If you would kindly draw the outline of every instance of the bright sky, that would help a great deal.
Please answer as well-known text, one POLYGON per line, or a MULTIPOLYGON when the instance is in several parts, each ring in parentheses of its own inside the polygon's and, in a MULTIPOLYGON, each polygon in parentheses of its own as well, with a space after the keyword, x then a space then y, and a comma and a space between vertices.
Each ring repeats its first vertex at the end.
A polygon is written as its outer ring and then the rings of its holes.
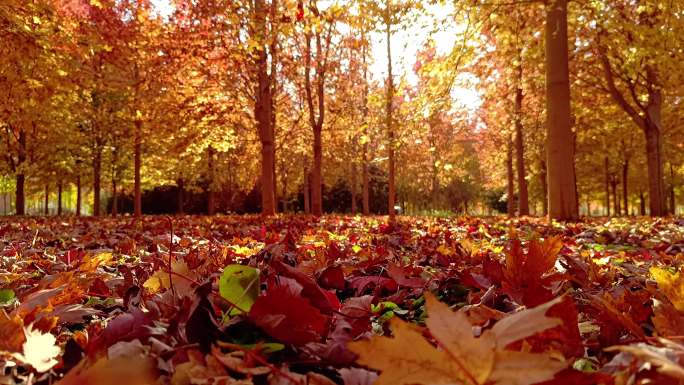
MULTIPOLYGON (((458 26, 446 23, 454 9, 451 5, 432 5, 427 7, 427 15, 422 16, 415 25, 410 26, 404 30, 394 31, 392 35, 391 47, 392 53, 393 73, 396 78, 403 76, 414 85, 417 79, 412 69, 419 49, 430 36, 434 25, 446 25, 433 33, 432 37, 436 43, 438 54, 444 54, 450 51, 456 42, 458 26)), ((377 80, 384 80, 387 75, 386 39, 384 33, 376 33, 371 37, 373 62, 370 68, 371 76, 377 80)), ((479 107, 481 101, 478 94, 473 88, 465 87, 456 87, 451 93, 457 103, 465 105, 468 109, 473 110, 479 107)), ((173 7, 168 0, 151 0, 161 16, 168 17, 173 11, 173 7)))

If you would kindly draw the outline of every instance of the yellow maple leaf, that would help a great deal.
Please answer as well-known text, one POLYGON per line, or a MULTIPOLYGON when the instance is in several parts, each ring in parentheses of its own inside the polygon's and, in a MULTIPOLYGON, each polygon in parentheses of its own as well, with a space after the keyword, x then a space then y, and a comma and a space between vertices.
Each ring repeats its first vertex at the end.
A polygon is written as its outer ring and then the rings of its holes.
POLYGON ((94 272, 98 266, 111 262, 113 258, 113 254, 110 252, 103 252, 93 255, 86 255, 80 265, 79 270, 83 272, 94 272))
POLYGON ((151 293, 156 293, 164 289, 171 289, 172 278, 174 288, 182 295, 189 295, 192 291, 190 282, 186 279, 181 277, 193 277, 194 275, 184 261, 174 261, 171 266, 174 274, 169 275, 169 272, 164 269, 157 270, 154 274, 143 283, 143 287, 151 293))
POLYGON ((562 301, 562 297, 535 308, 522 311, 502 319, 490 330, 485 331, 480 337, 473 337, 472 327, 465 315, 459 312, 454 312, 446 305, 440 302, 431 293, 425 293, 427 313, 426 325, 437 342, 437 348, 430 344, 416 328, 405 322, 393 319, 391 323, 394 338, 377 336, 369 340, 349 343, 349 349, 359 355, 358 363, 382 372, 374 385, 400 385, 419 384, 428 385, 461 383, 472 385, 493 384, 526 385, 552 379, 556 373, 567 366, 560 355, 532 353, 506 350, 507 345, 562 323, 559 319, 545 316, 547 310, 562 301))
POLYGON ((649 271, 658 284, 658 286, 679 312, 684 312, 684 278, 680 272, 673 274, 671 274, 668 270, 656 267, 651 267, 649 271))

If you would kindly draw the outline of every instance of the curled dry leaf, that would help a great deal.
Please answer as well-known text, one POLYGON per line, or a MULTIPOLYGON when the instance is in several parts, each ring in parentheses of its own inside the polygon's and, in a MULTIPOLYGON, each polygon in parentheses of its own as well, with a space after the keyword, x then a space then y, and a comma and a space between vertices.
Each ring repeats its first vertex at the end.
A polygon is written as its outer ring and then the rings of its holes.
POLYGON ((658 347, 643 343, 638 343, 630 345, 621 345, 609 347, 604 350, 611 352, 615 351, 620 352, 627 353, 644 362, 655 366, 656 370, 661 373, 680 380, 684 380, 684 368, 679 362, 680 358, 684 356, 684 347, 678 345, 666 340, 660 340, 667 345, 664 347, 658 347))

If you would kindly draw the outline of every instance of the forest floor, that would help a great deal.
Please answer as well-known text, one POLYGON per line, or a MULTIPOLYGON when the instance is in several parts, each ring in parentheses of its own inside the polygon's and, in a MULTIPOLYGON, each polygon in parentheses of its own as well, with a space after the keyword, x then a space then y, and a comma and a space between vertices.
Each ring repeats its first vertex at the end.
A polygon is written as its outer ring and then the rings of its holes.
POLYGON ((265 220, 255 216, 213 217, 144 217, 140 223, 128 218, 7 218, 0 220, 0 384, 66 384, 293 384, 395 385, 419 383, 506 384, 680 384, 684 376, 684 273, 678 272, 684 258, 684 219, 594 219, 572 224, 550 224, 542 219, 470 218, 402 218, 392 227, 382 218, 281 216, 265 220))

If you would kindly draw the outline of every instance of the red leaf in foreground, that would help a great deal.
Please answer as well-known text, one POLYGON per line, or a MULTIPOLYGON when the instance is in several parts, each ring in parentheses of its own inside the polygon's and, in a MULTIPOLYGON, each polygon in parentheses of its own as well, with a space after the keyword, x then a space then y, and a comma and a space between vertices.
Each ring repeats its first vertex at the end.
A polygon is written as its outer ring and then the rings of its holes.
POLYGON ((376 276, 363 276, 361 277, 357 277, 350 279, 350 286, 355 290, 357 295, 363 294, 369 286, 375 288, 375 292, 378 293, 383 289, 391 293, 397 291, 398 287, 397 283, 393 279, 384 277, 376 276))
POLYGON ((329 319, 302 297, 302 286, 293 280, 279 278, 277 282, 272 279, 265 294, 257 298, 249 313, 249 318, 258 326, 274 338, 293 345, 301 345, 311 342, 319 341, 327 331, 329 319))
POLYGON ((342 270, 339 266, 330 266, 322 271, 318 279, 318 283, 324 288, 329 289, 333 289, 344 290, 345 286, 345 279, 344 274, 342 270))
POLYGON ((320 287, 312 278, 292 267, 279 261, 275 261, 272 265, 274 269, 277 273, 295 280, 302 287, 301 294, 310 300, 311 304, 319 309, 326 314, 329 314, 339 309, 340 305, 339 301, 335 295, 331 295, 320 287))
POLYGON ((423 278, 409 277, 409 273, 406 268, 401 267, 394 264, 389 264, 387 268, 387 273, 398 285, 413 288, 422 288, 425 284, 423 278))

